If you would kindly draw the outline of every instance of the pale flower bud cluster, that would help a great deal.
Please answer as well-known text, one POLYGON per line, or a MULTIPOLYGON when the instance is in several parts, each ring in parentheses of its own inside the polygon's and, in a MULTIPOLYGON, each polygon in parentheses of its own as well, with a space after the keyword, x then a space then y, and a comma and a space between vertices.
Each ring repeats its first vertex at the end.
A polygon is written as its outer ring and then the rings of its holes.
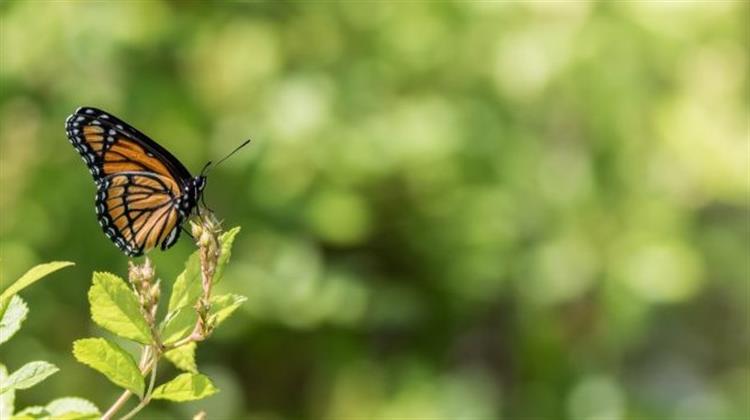
POLYGON ((198 314, 198 324, 196 330, 198 335, 205 338, 210 334, 213 328, 209 321, 211 287, 221 251, 219 243, 219 234, 221 230, 220 224, 212 213, 206 213, 201 219, 201 223, 191 223, 193 237, 194 237, 199 248, 199 253, 201 265, 201 282, 203 293, 196 305, 196 310, 198 314))
POLYGON ((149 324, 153 324, 160 297, 160 281, 154 281, 155 271, 150 259, 147 257, 142 265, 136 265, 129 261, 129 280, 135 291, 140 303, 141 309, 149 324))

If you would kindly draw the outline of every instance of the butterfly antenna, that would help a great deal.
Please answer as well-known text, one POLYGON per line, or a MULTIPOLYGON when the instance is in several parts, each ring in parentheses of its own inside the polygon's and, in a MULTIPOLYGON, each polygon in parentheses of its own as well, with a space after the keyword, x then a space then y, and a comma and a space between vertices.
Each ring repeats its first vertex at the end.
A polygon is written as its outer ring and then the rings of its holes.
MULTIPOLYGON (((242 148, 250 143, 252 139, 248 139, 238 146, 230 153, 223 158, 218 161, 213 167, 217 166, 230 157, 242 148)), ((212 164, 212 160, 206 163, 201 171, 201 176, 206 176, 212 164)), ((201 194, 201 203, 203 207, 211 213, 214 211, 209 207, 207 205, 205 201, 205 194, 201 194)), ((201 206, 197 206, 197 212, 199 217, 203 222, 203 216, 201 210, 201 206)))
POLYGON ((207 171, 212 164, 212 161, 208 161, 204 166, 201 171, 201 175, 205 175, 207 172, 207 171))
POLYGON ((237 147, 230 153, 220 160, 214 165, 214 167, 218 166, 221 163, 226 160, 242 148, 247 145, 251 142, 251 139, 248 139, 241 144, 237 147))

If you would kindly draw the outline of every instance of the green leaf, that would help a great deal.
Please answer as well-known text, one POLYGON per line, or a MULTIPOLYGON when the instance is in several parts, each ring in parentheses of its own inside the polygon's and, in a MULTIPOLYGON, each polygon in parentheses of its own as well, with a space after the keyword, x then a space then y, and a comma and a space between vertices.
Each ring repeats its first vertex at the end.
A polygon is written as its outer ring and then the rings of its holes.
POLYGON ((236 236, 239 232, 241 228, 237 226, 220 235, 219 239, 221 246, 221 253, 218 260, 215 274, 212 280, 213 284, 217 284, 223 277, 224 268, 229 261, 231 256, 232 247, 236 236))
MULTIPOLYGON (((9 418, 12 420, 33 420, 37 419, 52 420, 96 420, 101 418, 101 414, 97 413, 88 413, 68 412, 60 414, 50 413, 47 408, 39 406, 31 406, 33 407, 28 407, 20 412, 9 418)), ((5 419, 5 417, 0 417, 0 418, 5 419)))
POLYGON ((106 376, 110 381, 139 395, 143 395, 144 385, 144 379, 132 356, 116 344, 108 340, 101 338, 90 338, 86 339, 81 339, 74 342, 73 354, 78 361, 91 367, 106 376))
POLYGON ((153 392, 151 397, 154 399, 163 399, 180 402, 196 400, 204 398, 214 394, 218 391, 209 378, 201 374, 183 373, 172 380, 156 388, 153 392))
POLYGON ((54 420, 97 420, 101 419, 101 414, 97 413, 84 413, 70 412, 59 415, 55 415, 51 418, 54 420))
POLYGON ((185 371, 193 373, 198 373, 195 358, 195 351, 197 346, 195 342, 191 342, 187 344, 166 352, 164 355, 170 361, 178 368, 185 371))
POLYGON ((52 420, 97 420, 101 419, 101 414, 88 413, 90 414, 83 413, 69 412, 70 413, 65 413, 61 415, 56 415, 52 417, 52 420))
POLYGON ((28 308, 25 302, 17 295, 13 295, 10 299, 3 312, 0 321, 0 344, 1 344, 9 340, 20 328, 28 313, 28 308))
POLYGON ((74 265, 72 262, 49 262, 51 263, 42 264, 35 266, 28 271, 5 290, 4 290, 0 296, 0 300, 4 300, 17 293, 42 278, 62 268, 74 265))
POLYGON ((42 381, 59 370, 57 367, 45 361, 34 361, 26 364, 8 376, 6 380, 0 385, 0 394, 11 389, 26 389, 31 387, 42 381))
POLYGON ((198 251, 195 251, 188 259, 185 265, 185 268, 181 274, 179 274, 173 285, 168 308, 168 313, 173 313, 180 308, 193 305, 202 293, 200 273, 200 259, 198 251))
POLYGON ((22 420, 43 419, 47 419, 50 417, 50 413, 48 413, 44 407, 38 406, 31 406, 22 410, 18 413, 12 416, 10 420, 22 420))
POLYGON ((189 306, 186 306, 179 309, 175 312, 167 316, 161 327, 161 336, 164 344, 171 344, 187 336, 192 332, 197 321, 197 315, 195 309, 189 306))
POLYGON ((218 325, 231 315, 241 304, 247 300, 247 298, 243 296, 234 294, 226 294, 212 297, 210 301, 211 302, 210 319, 212 320, 214 327, 218 325))
POLYGON ((0 317, 2 317, 7 309, 10 303, 11 298, 12 296, 9 297, 1 300, 0 301, 0 317))
POLYGON ((60 419, 71 420, 75 419, 77 420, 98 418, 100 415, 100 411, 94 404, 87 400, 75 397, 67 397, 54 400, 48 404, 45 408, 55 420, 60 419))
POLYGON ((109 273, 95 272, 93 276, 93 284, 89 291, 89 298, 93 320, 102 327, 122 337, 134 340, 144 344, 150 344, 152 340, 150 329, 141 311, 137 296, 131 290, 122 279, 115 275, 109 273))
MULTIPOLYGON (((14 409, 14 404, 15 390, 11 389, 7 391, 0 394, 0 418, 4 417, 7 414, 13 413, 14 409)), ((0 364, 0 384, 6 383, 9 375, 7 369, 4 365, 0 364)))

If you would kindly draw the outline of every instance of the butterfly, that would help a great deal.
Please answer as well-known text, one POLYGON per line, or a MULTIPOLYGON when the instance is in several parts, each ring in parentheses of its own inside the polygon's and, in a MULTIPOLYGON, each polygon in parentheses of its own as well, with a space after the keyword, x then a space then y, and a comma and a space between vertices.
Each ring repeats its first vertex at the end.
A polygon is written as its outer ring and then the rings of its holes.
MULTIPOLYGON (((141 256, 159 244, 163 251, 177 243, 184 221, 190 217, 196 209, 206 184, 205 172, 211 163, 207 163, 200 175, 192 176, 182 163, 168 151, 140 131, 109 113, 93 107, 80 107, 64 122, 68 139, 82 157, 95 181, 97 191, 95 204, 98 221, 105 235, 122 251, 130 257, 141 256)), ((234 151, 247 144, 249 139, 234 151)))

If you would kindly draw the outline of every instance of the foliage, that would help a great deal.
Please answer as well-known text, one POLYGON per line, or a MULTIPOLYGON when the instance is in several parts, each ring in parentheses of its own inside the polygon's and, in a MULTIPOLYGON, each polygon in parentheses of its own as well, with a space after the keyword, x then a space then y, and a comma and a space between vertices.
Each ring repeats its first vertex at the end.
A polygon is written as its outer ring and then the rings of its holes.
POLYGON ((152 394, 152 398, 157 399, 163 399, 180 402, 201 399, 214 394, 218 391, 209 378, 203 375, 195 373, 184 373, 179 375, 170 381, 155 388, 152 394))
MULTIPOLYGON (((201 247, 189 258, 185 269, 173 286, 171 301, 176 302, 164 317, 161 328, 156 317, 160 293, 160 281, 154 281, 155 273, 148 258, 143 265, 130 265, 129 284, 114 274, 95 272, 88 295, 92 320, 106 330, 124 339, 130 340, 142 346, 140 363, 118 343, 108 338, 87 338, 76 340, 73 345, 73 355, 77 360, 102 374, 114 384, 126 391, 103 415, 96 406, 84 399, 71 397, 54 400, 46 406, 33 406, 14 412, 15 392, 34 386, 59 370, 55 365, 44 361, 30 362, 11 373, 0 363, 0 416, 16 419, 67 419, 112 418, 124 405, 131 394, 137 395, 141 402, 122 418, 131 418, 153 399, 181 402, 198 400, 213 395, 219 391, 208 377, 199 373, 195 358, 196 343, 204 340, 247 299, 242 296, 230 294, 212 296, 211 291, 228 261, 238 227, 221 234, 218 224, 211 216, 204 216, 203 225, 193 224, 193 233, 201 247), (187 371, 155 387, 157 366, 163 355, 179 369, 187 371), (198 290, 192 294, 176 297, 188 290, 198 290)), ((34 267, 2 293, 0 300, 0 344, 6 341, 19 330, 28 312, 28 307, 17 293, 39 279, 73 263, 50 263, 34 267)))
POLYGON ((78 339, 74 344, 73 353, 76 359, 80 362, 89 366, 103 374, 112 382, 117 385, 127 389, 139 396, 143 397, 144 387, 144 378, 138 366, 132 356, 115 343, 103 338, 78 339))
MULTIPOLYGON (((54 400, 45 406, 32 406, 17 411, 14 404, 16 391, 28 389, 38 384, 60 370, 54 365, 45 361, 36 361, 27 363, 10 374, 5 365, 0 362, 0 418, 10 418, 14 420, 52 418, 70 420, 77 420, 97 418, 100 413, 97 407, 82 398, 68 397, 54 400)), ((69 262, 54 262, 35 266, 18 279, 9 285, 0 295, 0 344, 5 343, 19 330, 28 313, 28 307, 18 293, 40 279, 60 269, 74 264, 69 262)))
POLYGON ((108 338, 87 338, 74 341, 73 354, 78 361, 96 370, 124 391, 120 398, 104 413, 103 418, 110 419, 122 408, 132 393, 141 400, 124 418, 131 418, 155 398, 180 402, 198 400, 215 394, 218 390, 207 376, 199 373, 195 359, 196 343, 206 339, 246 298, 234 295, 211 296, 211 291, 218 278, 217 274, 227 264, 238 227, 220 234, 219 225, 209 216, 204 216, 203 224, 193 224, 193 234, 200 247, 188 259, 185 269, 173 284, 170 302, 178 302, 171 306, 161 322, 156 317, 161 294, 159 281, 155 281, 155 273, 149 259, 142 265, 130 264, 129 283, 113 274, 96 272, 88 295, 92 320, 111 333, 140 345, 141 356, 138 362, 118 343, 108 338), (157 366, 163 356, 179 369, 189 371, 155 387, 157 366), (196 290, 194 294, 186 294, 186 290, 196 290))

